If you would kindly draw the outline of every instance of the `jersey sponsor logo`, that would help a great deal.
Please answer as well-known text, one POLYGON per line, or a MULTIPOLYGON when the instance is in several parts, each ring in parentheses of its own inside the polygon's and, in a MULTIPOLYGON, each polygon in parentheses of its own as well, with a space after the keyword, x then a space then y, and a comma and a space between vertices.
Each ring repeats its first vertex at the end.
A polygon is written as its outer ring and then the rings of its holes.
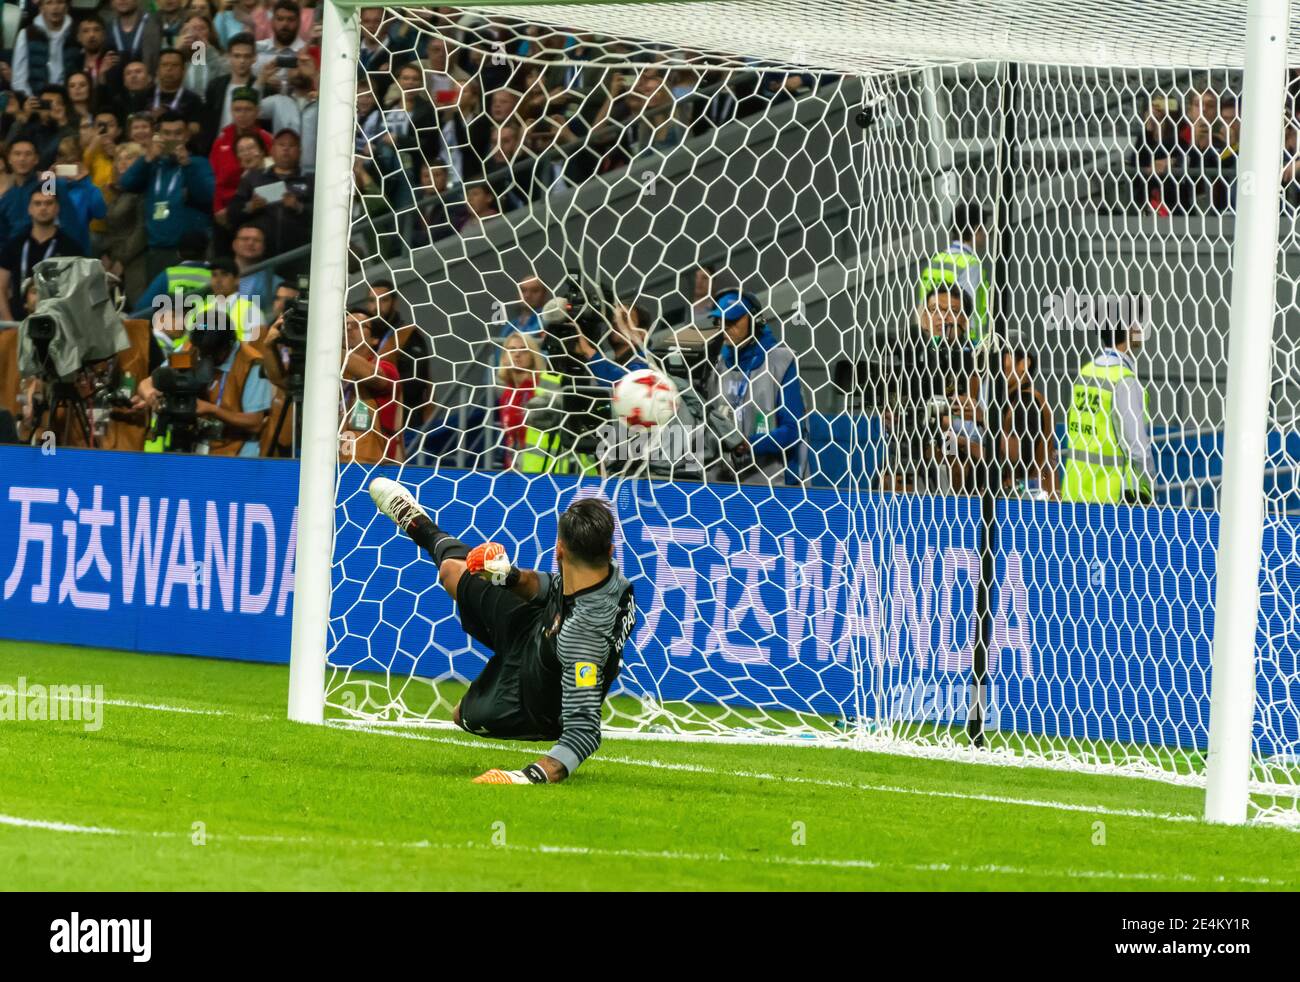
POLYGON ((592 687, 596 686, 598 678, 597 664, 589 662, 577 662, 575 665, 575 683, 577 687, 592 687))

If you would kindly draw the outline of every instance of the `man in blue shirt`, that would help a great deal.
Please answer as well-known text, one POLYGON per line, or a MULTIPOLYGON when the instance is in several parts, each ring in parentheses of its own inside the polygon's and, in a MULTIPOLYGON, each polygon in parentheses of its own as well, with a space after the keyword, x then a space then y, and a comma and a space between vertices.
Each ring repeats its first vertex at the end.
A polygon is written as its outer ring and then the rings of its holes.
MULTIPOLYGON (((14 183, 0 199, 0 248, 22 237, 29 225, 28 206, 32 196, 45 180, 53 180, 54 191, 59 207, 59 226, 62 231, 77 243, 81 256, 90 254, 90 235, 88 226, 78 210, 76 196, 68 192, 74 183, 37 172, 38 152, 34 142, 25 138, 18 138, 11 143, 7 157, 14 183)), ((79 190, 83 184, 87 186, 84 197, 90 206, 90 217, 103 217, 105 205, 101 194, 88 177, 84 177, 75 183, 79 190)))
POLYGON ((124 191, 143 194, 146 233, 149 247, 147 268, 150 278, 177 262, 180 239, 188 230, 209 231, 211 227, 211 212, 215 183, 213 173, 206 158, 192 155, 187 148, 188 130, 186 122, 179 114, 169 111, 160 116, 158 131, 148 149, 146 156, 138 160, 121 176, 120 185, 124 191))

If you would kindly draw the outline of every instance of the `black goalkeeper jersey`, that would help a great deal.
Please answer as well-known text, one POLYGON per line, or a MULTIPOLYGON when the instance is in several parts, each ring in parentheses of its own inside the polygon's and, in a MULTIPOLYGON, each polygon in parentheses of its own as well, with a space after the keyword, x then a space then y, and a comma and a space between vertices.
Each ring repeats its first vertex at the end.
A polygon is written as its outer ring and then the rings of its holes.
POLYGON ((524 700, 531 715, 540 720, 558 720, 562 734, 548 755, 562 762, 571 774, 600 744, 601 705, 620 669, 622 653, 635 625, 636 609, 632 585, 613 564, 605 580, 565 597, 560 574, 539 574, 539 592, 533 603, 541 603, 542 614, 532 630, 521 671, 524 700))

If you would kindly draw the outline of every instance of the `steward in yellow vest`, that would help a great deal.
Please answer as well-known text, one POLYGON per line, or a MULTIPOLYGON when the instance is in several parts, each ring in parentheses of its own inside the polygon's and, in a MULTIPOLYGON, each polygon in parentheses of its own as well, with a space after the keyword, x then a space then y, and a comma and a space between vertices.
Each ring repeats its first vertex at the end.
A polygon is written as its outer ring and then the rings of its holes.
POLYGON ((983 249, 985 238, 983 209, 979 206, 961 204, 955 209, 953 223, 953 241, 947 249, 932 256, 921 274, 917 290, 917 303, 924 303, 927 297, 940 289, 956 287, 965 295, 969 326, 969 340, 978 341, 985 333, 988 317, 988 288, 979 256, 983 249))
POLYGON ((1138 329, 1113 331, 1114 344, 1082 369, 1076 382, 1067 416, 1067 443, 1061 498, 1067 501, 1102 503, 1152 503, 1154 496, 1155 465, 1151 446, 1148 396, 1137 378, 1131 352, 1141 347, 1138 329))

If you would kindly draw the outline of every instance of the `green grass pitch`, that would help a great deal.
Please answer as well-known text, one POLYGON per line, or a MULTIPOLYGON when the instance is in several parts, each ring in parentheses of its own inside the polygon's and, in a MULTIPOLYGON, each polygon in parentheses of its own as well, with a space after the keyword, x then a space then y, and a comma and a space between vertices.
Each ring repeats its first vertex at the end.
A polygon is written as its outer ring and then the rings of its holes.
POLYGON ((610 739, 573 780, 555 787, 474 786, 469 779, 491 766, 520 766, 539 748, 441 731, 406 731, 396 735, 293 724, 285 719, 287 669, 283 667, 0 641, 0 683, 104 685, 103 728, 89 733, 80 721, 0 721, 0 864, 7 889, 364 890, 455 889, 794 889, 1037 890, 1296 889, 1300 884, 1300 838, 1287 829, 1214 827, 1201 822, 1202 791, 1143 780, 931 761, 827 748, 728 746, 610 739))

